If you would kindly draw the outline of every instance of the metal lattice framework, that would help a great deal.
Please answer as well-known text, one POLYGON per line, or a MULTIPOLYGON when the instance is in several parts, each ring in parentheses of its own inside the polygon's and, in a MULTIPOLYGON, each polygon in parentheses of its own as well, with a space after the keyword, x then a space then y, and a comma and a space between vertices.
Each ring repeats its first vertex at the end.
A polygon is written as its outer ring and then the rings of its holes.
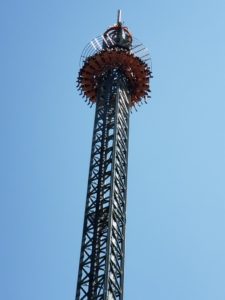
POLYGON ((141 44, 134 45, 132 36, 126 27, 122 26, 119 12, 117 25, 111 27, 99 38, 92 41, 82 54, 82 66, 78 76, 78 88, 85 99, 91 104, 95 103, 96 107, 90 165, 81 249, 76 294, 76 300, 123 300, 124 268, 125 242, 127 184, 128 148, 129 124, 129 117, 131 108, 140 103, 142 99, 148 99, 150 91, 149 78, 151 78, 151 70, 147 64, 149 57, 141 44))
POLYGON ((106 299, 121 300, 122 298, 124 270, 125 224, 127 177, 128 140, 129 118, 129 100, 130 98, 127 79, 117 70, 113 70, 105 75, 100 88, 96 108, 91 157, 85 215, 77 289, 76 300, 106 299))

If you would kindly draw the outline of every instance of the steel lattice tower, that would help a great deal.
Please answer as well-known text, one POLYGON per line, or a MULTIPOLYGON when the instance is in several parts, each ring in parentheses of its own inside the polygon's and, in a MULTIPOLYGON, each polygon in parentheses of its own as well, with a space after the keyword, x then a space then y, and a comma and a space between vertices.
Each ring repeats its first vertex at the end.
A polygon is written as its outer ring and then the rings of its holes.
POLYGON ((149 86, 149 79, 152 73, 146 61, 150 59, 148 52, 144 46, 133 39, 127 28, 122 25, 121 14, 119 10, 117 24, 109 28, 103 35, 96 38, 87 45, 81 57, 81 67, 78 78, 78 88, 85 99, 90 104, 96 103, 96 109, 94 125, 88 184, 79 267, 77 285, 76 300, 123 300, 123 294, 126 211, 128 151, 129 119, 131 108, 141 103, 141 99, 146 100, 150 91, 149 86))

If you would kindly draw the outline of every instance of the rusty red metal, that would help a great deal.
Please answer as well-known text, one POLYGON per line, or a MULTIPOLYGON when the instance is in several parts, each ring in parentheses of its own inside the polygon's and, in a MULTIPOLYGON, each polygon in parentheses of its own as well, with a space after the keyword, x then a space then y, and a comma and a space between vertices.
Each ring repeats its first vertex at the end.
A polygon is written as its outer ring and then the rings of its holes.
POLYGON ((131 53, 120 48, 108 48, 103 50, 88 58, 79 73, 78 80, 78 84, 83 93, 84 96, 88 98, 91 102, 95 103, 96 102, 98 86, 99 86, 99 81, 104 74, 109 70, 115 68, 120 69, 124 73, 128 80, 131 87, 131 100, 130 105, 132 106, 139 102, 143 98, 147 97, 150 91, 149 79, 151 75, 151 72, 147 64, 138 57, 131 53))

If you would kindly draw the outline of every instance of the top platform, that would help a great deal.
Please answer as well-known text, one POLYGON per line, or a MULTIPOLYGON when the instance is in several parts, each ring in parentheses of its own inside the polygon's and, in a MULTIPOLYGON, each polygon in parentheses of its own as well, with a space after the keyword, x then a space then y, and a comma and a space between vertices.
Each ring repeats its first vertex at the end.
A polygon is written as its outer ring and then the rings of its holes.
POLYGON ((118 13, 118 17, 117 24, 106 30, 104 34, 93 39, 84 49, 81 56, 80 65, 81 68, 79 74, 77 82, 78 82, 78 88, 90 102, 95 103, 97 99, 97 91, 100 80, 109 69, 115 69, 117 68, 122 71, 129 81, 131 88, 131 101, 130 105, 133 106, 144 98, 149 98, 150 88, 149 81, 151 77, 151 60, 149 52, 147 48, 142 45, 137 39, 133 38, 127 27, 123 26, 121 20, 121 13, 118 13))

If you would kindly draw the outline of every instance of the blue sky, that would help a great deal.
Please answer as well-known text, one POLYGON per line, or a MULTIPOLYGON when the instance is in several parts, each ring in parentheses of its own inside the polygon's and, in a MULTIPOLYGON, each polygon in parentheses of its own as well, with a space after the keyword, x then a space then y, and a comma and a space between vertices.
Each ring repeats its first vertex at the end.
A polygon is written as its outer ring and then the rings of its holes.
POLYGON ((152 100, 131 116, 129 159, 125 300, 149 299, 160 300, 225 300, 225 131, 225 4, 224 0, 154 1, 89 1, 44 1, 8 0, 0 3, 1 43, 0 51, 1 65, 0 117, 1 143, 1 187, 0 191, 1 207, 0 225, 1 235, 0 298, 6 300, 66 300, 74 299, 80 247, 94 111, 85 105, 75 88, 75 81, 79 68, 80 54, 87 43, 115 22, 117 9, 122 8, 123 19, 132 33, 150 49, 153 65, 152 100))

